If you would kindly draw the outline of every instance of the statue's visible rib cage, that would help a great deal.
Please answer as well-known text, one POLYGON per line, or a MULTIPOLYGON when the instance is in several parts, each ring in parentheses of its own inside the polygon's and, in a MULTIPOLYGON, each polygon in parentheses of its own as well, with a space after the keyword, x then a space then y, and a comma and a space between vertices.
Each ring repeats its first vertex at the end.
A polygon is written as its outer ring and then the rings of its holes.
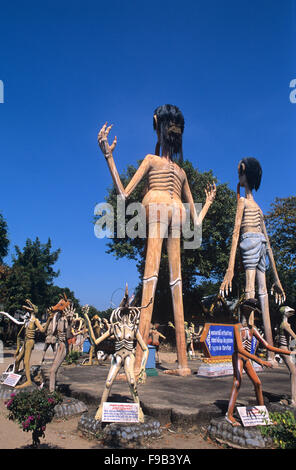
POLYGON ((243 214, 241 225, 241 228, 242 232, 247 231, 254 231, 259 232, 263 231, 263 216, 261 211, 259 207, 255 208, 251 208, 245 207, 243 214))
POLYGON ((148 186, 149 190, 155 190, 168 191, 172 199, 174 195, 181 199, 182 189, 184 178, 179 168, 177 169, 173 163, 174 162, 170 162, 168 169, 151 169, 148 176, 148 186))

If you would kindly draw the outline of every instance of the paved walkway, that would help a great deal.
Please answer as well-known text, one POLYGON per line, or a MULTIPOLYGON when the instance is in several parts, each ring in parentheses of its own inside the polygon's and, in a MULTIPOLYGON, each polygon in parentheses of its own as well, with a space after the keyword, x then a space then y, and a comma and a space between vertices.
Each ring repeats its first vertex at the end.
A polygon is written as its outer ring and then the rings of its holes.
MULTIPOLYGON (((226 376, 214 378, 199 377, 195 374, 202 363, 198 360, 189 361, 189 365, 192 371, 192 375, 187 377, 180 377, 164 374, 163 369, 168 368, 174 368, 175 364, 163 362, 158 370, 158 375, 147 377, 146 384, 138 386, 138 391, 144 413, 151 415, 160 420, 161 424, 171 422, 177 424, 195 424, 207 422, 213 417, 223 416, 227 408, 232 382, 232 376, 226 376)), ((93 408, 98 407, 110 365, 108 361, 102 365, 87 366, 77 365, 64 366, 60 368, 57 382, 64 392, 83 401, 93 408)), ((266 369, 259 373, 266 403, 277 401, 284 397, 290 396, 290 382, 288 370, 283 364, 275 369, 266 369)), ((241 388, 238 399, 237 406, 243 406, 255 403, 253 386, 248 377, 244 374, 241 388)), ((112 387, 110 395, 110 401, 130 401, 130 396, 128 384, 122 381, 115 381, 112 387)), ((13 362, 13 350, 4 350, 4 363, 0 363, 0 372, 6 369, 8 363, 13 362)), ((42 354, 41 350, 35 349, 32 355, 31 365, 39 364, 42 354)), ((45 368, 48 371, 53 356, 50 350, 46 356, 45 368)))

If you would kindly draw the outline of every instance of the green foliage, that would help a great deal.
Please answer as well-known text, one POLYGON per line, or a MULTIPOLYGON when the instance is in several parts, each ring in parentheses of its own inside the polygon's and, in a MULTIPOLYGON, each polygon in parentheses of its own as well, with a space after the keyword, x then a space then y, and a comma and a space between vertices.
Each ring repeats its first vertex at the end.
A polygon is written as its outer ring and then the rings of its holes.
POLYGON ((65 359, 68 365, 75 364, 77 364, 80 356, 80 352, 78 351, 72 351, 70 352, 69 352, 65 359))
POLYGON ((7 257, 9 244, 8 233, 8 229, 6 221, 4 219, 2 214, 0 212, 0 264, 4 263, 3 262, 3 258, 7 257))
POLYGON ((274 424, 266 426, 259 426, 260 430, 263 436, 268 437, 272 439, 276 446, 282 449, 296 449, 296 422, 295 417, 293 413, 289 411, 282 413, 281 412, 269 413, 269 417, 274 424))
POLYGON ((61 395, 56 392, 48 393, 47 391, 38 389, 32 392, 26 391, 22 391, 17 394, 11 394, 10 400, 6 404, 8 411, 9 409, 8 419, 16 421, 22 429, 23 431, 27 432, 32 431, 32 443, 34 447, 38 446, 40 442, 39 437, 45 437, 45 433, 46 425, 51 422, 54 415, 54 407, 63 400, 62 399, 61 395))
POLYGON ((16 253, 12 259, 12 265, 5 279, 0 281, 1 296, 7 310, 12 313, 16 310, 20 308, 26 298, 29 298, 34 304, 38 306, 40 312, 44 312, 49 305, 48 303, 50 292, 50 287, 53 281, 59 274, 59 272, 55 272, 52 266, 54 265, 58 258, 60 250, 52 251, 50 238, 46 244, 42 244, 38 238, 34 241, 27 239, 25 246, 22 251, 17 245, 15 248, 16 253))
MULTIPOLYGON (((277 268, 279 276, 287 297, 286 304, 292 307, 296 308, 296 197, 292 196, 287 198, 276 198, 274 203, 271 204, 271 209, 265 217, 265 221, 277 268)), ((270 286, 274 281, 270 272, 268 274, 268 282, 270 286)), ((277 308, 273 302, 272 309, 277 308)))

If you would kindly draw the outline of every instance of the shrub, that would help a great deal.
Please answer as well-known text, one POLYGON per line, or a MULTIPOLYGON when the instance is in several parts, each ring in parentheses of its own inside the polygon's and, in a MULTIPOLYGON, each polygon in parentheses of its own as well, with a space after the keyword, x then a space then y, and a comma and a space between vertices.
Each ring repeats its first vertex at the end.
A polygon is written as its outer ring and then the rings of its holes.
POLYGON ((65 360, 67 363, 69 365, 73 363, 77 364, 78 360, 80 356, 80 352, 78 351, 72 351, 66 356, 65 360))
POLYGON ((268 426, 260 426, 260 430, 263 436, 267 436, 272 438, 277 447, 284 449, 296 449, 296 422, 294 414, 290 410, 285 412, 279 412, 269 413, 270 418, 273 424, 268 426))
POLYGON ((6 402, 6 406, 9 411, 8 419, 16 421, 22 429, 22 430, 27 432, 32 431, 32 447, 38 447, 40 443, 40 437, 45 437, 45 432, 46 426, 52 419, 54 415, 54 407, 63 400, 62 399, 61 395, 56 392, 50 393, 45 390, 41 390, 37 389, 32 392, 22 391, 17 394, 11 394, 10 400, 6 402))

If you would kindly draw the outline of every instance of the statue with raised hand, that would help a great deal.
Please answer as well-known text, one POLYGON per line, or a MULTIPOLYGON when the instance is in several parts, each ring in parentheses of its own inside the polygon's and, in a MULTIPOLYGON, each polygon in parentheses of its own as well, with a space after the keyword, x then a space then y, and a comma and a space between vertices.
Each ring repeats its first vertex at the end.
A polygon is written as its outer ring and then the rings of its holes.
MULTIPOLYGON (((190 214, 196 228, 201 224, 208 210, 215 198, 216 188, 214 183, 205 190, 206 200, 201 212, 197 213, 185 171, 174 160, 174 156, 180 157, 178 161, 182 161, 182 138, 184 127, 184 118, 178 107, 169 104, 157 107, 153 117, 153 125, 157 135, 157 142, 154 154, 147 154, 125 189, 122 184, 113 157, 113 152, 117 143, 116 136, 110 146, 108 142, 108 136, 112 128, 106 124, 102 127, 98 135, 98 143, 107 162, 117 193, 126 200, 140 182, 146 175, 148 183, 148 189, 142 202, 146 215, 146 225, 148 229, 146 256, 141 304, 146 305, 152 297, 152 301, 142 313, 139 328, 145 343, 148 342, 155 293, 158 277, 163 241, 167 237, 167 248, 170 278, 170 282, 176 331, 176 340, 178 368, 165 372, 183 376, 192 374, 187 362, 184 322, 180 246, 181 229, 186 217, 186 211, 183 202, 187 203, 190 208, 190 214)), ((138 372, 141 364, 142 350, 138 345, 135 367, 138 372)))

